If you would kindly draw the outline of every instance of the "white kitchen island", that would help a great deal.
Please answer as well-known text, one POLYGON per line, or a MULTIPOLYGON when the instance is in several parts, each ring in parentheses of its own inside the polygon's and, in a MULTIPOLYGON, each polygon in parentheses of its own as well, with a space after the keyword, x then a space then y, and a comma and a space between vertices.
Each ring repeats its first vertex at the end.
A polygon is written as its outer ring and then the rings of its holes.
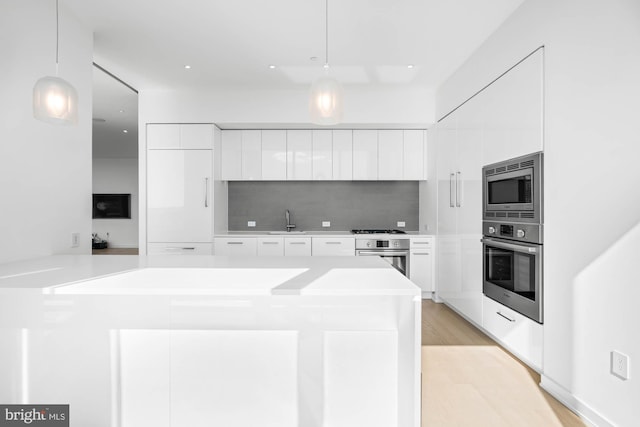
POLYGON ((383 260, 369 257, 214 257, 56 256, 0 266, 0 401, 5 403, 70 404, 71 426, 139 427, 260 426, 339 427, 343 426, 418 427, 420 422, 420 321, 421 303, 420 290, 383 260))

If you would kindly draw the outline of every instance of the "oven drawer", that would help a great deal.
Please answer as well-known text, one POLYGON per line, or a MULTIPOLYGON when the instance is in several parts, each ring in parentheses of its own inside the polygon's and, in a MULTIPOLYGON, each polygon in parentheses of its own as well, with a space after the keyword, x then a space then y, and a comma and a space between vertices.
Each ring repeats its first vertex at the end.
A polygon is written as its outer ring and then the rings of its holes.
POLYGON ((541 371, 542 366, 543 327, 544 326, 483 295, 483 320, 482 324, 485 331, 498 341, 502 345, 533 368, 541 371))

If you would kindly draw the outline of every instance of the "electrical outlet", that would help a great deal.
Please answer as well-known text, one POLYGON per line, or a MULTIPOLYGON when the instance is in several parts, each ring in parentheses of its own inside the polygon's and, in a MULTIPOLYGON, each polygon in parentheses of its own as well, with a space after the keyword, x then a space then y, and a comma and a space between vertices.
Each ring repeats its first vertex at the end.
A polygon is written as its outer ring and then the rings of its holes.
POLYGON ((611 373, 616 376, 626 381, 629 377, 629 360, 628 356, 616 351, 611 351, 611 373))
POLYGON ((322 227, 330 227, 331 225, 330 221, 322 221, 322 227))
POLYGON ((402 228, 406 227, 405 226, 405 221, 398 221, 397 223, 397 227, 402 228))
POLYGON ((248 227, 256 227, 256 221, 248 221, 247 224, 248 227))
POLYGON ((79 247, 80 243, 80 233, 75 232, 77 233, 71 233, 71 247, 74 248, 79 247))

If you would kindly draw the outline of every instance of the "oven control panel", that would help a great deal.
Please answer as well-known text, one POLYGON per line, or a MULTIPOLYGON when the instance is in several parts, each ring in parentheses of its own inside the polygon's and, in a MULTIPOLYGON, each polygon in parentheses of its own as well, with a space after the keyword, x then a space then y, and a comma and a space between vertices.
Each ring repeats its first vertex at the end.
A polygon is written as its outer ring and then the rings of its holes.
POLYGON ((542 225, 536 224, 510 223, 504 223, 489 221, 483 221, 483 235, 488 236, 496 237, 532 243, 542 244, 542 225))
POLYGON ((382 238, 380 239, 356 239, 356 249, 388 250, 398 250, 409 249, 410 245, 410 239, 396 239, 382 238))

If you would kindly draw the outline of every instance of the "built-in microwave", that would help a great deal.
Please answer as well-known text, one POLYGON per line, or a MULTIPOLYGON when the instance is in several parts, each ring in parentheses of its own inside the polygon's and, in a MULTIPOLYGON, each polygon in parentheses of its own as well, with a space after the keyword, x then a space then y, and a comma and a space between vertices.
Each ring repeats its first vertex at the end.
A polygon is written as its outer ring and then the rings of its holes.
POLYGON ((483 167, 483 220, 488 221, 509 221, 531 223, 543 223, 542 213, 543 187, 542 177, 543 173, 543 155, 541 151, 532 154, 493 164, 483 167))

